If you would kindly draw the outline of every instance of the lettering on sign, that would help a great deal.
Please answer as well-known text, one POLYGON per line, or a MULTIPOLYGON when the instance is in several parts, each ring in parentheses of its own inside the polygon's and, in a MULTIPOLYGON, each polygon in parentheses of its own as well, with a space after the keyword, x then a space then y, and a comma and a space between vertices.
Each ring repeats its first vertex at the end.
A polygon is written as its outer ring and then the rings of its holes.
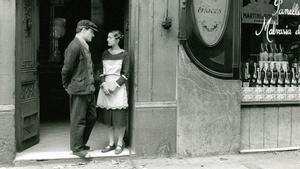
POLYGON ((193 0, 193 3, 194 13, 197 25, 201 38, 206 45, 209 46, 215 46, 219 42, 223 35, 226 28, 227 21, 228 17, 230 1, 228 0, 193 0))
MULTIPOLYGON (((268 20, 264 17, 262 26, 261 26, 260 30, 256 30, 255 33, 256 36, 260 36, 264 31, 266 35, 266 39, 271 43, 274 41, 269 38, 270 35, 286 35, 290 36, 294 34, 295 35, 300 35, 300 25, 298 25, 298 29, 296 31, 292 32, 292 29, 288 27, 288 25, 285 26, 285 28, 276 28, 277 23, 270 18, 268 20)), ((284 0, 275 0, 273 5, 275 6, 276 10, 272 15, 277 17, 280 15, 295 16, 299 16, 300 14, 299 4, 294 2, 292 8, 288 9, 286 8, 284 9, 280 7, 284 4, 284 0)))
POLYGON ((242 23, 258 24, 262 24, 264 22, 264 18, 268 19, 271 18, 272 18, 272 22, 276 22, 277 25, 278 21, 278 17, 273 15, 272 15, 275 11, 275 6, 269 1, 271 0, 244 0, 244 3, 248 3, 244 5, 242 9, 242 23))

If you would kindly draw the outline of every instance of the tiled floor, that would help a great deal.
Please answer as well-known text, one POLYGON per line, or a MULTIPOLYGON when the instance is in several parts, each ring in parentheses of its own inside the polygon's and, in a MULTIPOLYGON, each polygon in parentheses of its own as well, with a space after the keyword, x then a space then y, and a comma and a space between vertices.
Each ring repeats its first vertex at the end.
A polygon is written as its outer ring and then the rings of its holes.
MULTIPOLYGON (((40 142, 36 145, 17 154, 16 160, 24 160, 45 159, 49 159, 72 158, 77 158, 72 155, 69 146, 69 122, 50 122, 48 123, 42 123, 40 127, 40 142)), ((97 122, 94 127, 91 135, 87 145, 91 147, 92 151, 89 152, 89 156, 92 157, 110 156, 114 156, 114 152, 104 153, 99 152, 108 142, 107 138, 108 128, 101 124, 97 122)), ((128 155, 129 153, 128 149, 125 149, 121 155, 128 155)))

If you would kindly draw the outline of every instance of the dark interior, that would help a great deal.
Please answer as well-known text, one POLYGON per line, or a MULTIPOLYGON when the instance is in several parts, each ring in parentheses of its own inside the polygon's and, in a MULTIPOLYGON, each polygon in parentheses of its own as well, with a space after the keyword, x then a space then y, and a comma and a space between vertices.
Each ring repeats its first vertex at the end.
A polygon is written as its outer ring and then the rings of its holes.
POLYGON ((117 29, 123 31, 124 24, 125 0, 45 0, 40 0, 40 44, 38 54, 38 62, 40 98, 40 117, 41 123, 48 121, 69 121, 69 110, 68 95, 62 87, 61 78, 61 74, 60 74, 63 63, 63 54, 66 47, 70 41, 74 38, 75 34, 76 25, 79 20, 84 19, 96 20, 95 24, 100 28, 90 45, 93 60, 95 67, 95 71, 98 67, 97 64, 99 63, 101 54, 107 47, 106 42, 106 36, 109 31, 117 29), (52 28, 54 18, 65 18, 65 31, 64 36, 55 39, 56 47, 54 51, 53 33, 52 28), (98 3, 102 3, 103 9, 93 9, 98 11, 92 14, 93 4, 98 3), (60 54, 54 54, 55 52, 60 54))

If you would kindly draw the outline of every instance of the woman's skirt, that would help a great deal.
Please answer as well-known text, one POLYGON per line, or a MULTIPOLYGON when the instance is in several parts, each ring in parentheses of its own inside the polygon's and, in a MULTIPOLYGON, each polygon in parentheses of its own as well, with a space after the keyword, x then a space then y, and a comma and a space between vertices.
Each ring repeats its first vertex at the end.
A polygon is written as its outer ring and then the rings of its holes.
MULTIPOLYGON (((128 102, 126 86, 127 85, 123 84, 112 93, 110 95, 106 95, 103 90, 104 89, 100 88, 97 100, 97 107, 100 107, 103 114, 103 123, 109 126, 126 127, 127 125, 127 112, 128 102)), ((106 76, 105 81, 108 82, 114 82, 121 76, 112 75, 108 75, 110 76, 106 76)))
POLYGON ((128 115, 127 109, 119 109, 113 110, 101 109, 101 113, 103 113, 103 123, 108 126, 119 127, 126 127, 127 125, 127 117, 128 119, 127 113, 128 115))

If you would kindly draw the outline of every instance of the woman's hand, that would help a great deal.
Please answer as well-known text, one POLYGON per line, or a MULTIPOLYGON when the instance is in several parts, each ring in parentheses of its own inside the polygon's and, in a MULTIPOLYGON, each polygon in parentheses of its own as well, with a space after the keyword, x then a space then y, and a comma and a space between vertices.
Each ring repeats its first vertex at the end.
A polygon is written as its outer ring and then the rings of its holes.
POLYGON ((108 82, 108 90, 111 94, 112 93, 115 91, 116 91, 116 89, 120 86, 115 82, 108 82))
POLYGON ((100 86, 103 90, 106 95, 110 95, 109 87, 107 82, 103 82, 100 86))

